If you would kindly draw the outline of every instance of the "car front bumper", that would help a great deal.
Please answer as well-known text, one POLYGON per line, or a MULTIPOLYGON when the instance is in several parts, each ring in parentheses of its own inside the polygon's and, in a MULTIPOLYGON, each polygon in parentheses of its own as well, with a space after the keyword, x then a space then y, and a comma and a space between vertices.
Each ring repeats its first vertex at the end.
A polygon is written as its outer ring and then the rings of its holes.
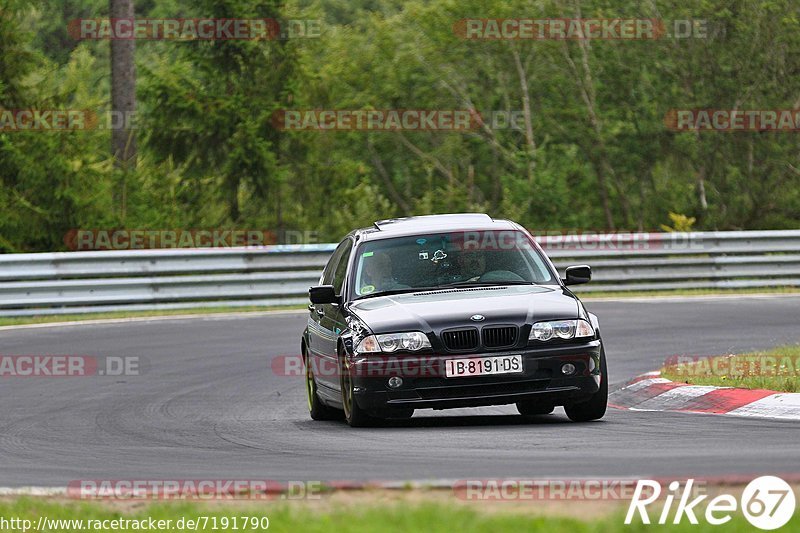
POLYGON ((355 398, 361 408, 374 412, 396 409, 439 409, 507 404, 532 399, 543 404, 561 405, 583 401, 598 391, 601 379, 600 368, 601 341, 598 339, 578 344, 566 344, 470 354, 424 355, 411 355, 351 356, 348 360, 355 398), (494 357, 506 355, 522 355, 523 372, 517 373, 445 378, 445 361, 451 359, 465 359, 479 357, 494 357), (567 362, 577 367, 572 375, 563 375, 561 368, 567 362), (390 377, 400 377, 403 381, 401 386, 393 388, 388 385, 390 377))

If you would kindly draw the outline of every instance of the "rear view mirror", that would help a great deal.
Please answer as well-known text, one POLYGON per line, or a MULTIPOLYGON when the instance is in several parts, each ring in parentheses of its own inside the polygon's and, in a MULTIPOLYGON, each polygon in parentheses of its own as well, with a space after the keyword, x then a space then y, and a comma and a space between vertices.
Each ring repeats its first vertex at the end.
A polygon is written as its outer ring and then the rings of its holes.
POLYGON ((338 303, 338 299, 333 285, 323 285, 319 286, 314 286, 309 288, 309 295, 310 301, 314 304, 331 304, 338 303))
POLYGON ((565 278, 563 281, 565 285, 574 285, 588 283, 591 279, 592 274, 591 271, 591 267, 587 265, 580 265, 576 266, 571 266, 566 268, 565 274, 565 278))

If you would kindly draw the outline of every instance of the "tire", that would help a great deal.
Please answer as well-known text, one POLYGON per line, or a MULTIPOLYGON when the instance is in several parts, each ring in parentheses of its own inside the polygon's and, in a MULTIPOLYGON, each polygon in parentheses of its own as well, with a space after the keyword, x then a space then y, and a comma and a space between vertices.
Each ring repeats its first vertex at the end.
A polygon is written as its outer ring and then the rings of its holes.
POLYGON ((538 402, 534 400, 524 400, 516 403, 516 406, 519 413, 524 416, 546 415, 552 413, 556 409, 554 405, 538 402))
POLYGON ((369 427, 377 425, 382 420, 372 415, 360 407, 354 397, 353 389, 354 387, 349 367, 347 366, 346 357, 342 354, 340 349, 339 353, 340 371, 340 386, 342 394, 342 402, 344 413, 344 417, 349 426, 354 427, 369 427))
POLYGON ((606 411, 608 398, 608 377, 606 359, 604 348, 601 346, 601 359, 600 363, 601 375, 600 389, 589 400, 582 402, 564 406, 565 411, 569 419, 575 422, 584 422, 599 419, 603 417, 606 411))
POLYGON ((317 394, 317 387, 313 372, 311 368, 310 359, 307 355, 305 358, 305 373, 307 400, 310 417, 314 420, 340 420, 343 415, 342 411, 325 405, 319 398, 317 394))

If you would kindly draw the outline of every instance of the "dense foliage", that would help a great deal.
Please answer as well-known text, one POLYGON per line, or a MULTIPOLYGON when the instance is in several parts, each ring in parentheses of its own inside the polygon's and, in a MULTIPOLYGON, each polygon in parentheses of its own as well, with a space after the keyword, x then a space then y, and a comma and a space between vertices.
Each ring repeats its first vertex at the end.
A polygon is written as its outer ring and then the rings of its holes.
MULTIPOLYGON (((694 217, 694 229, 751 229, 796 227, 800 219, 800 138, 796 132, 673 132, 664 125, 670 108, 789 109, 800 107, 800 13, 794 0, 649 0, 599 0, 580 2, 494 0, 136 0, 137 17, 191 17, 321 19, 321 37, 263 41, 140 41, 136 44, 139 166, 129 173, 113 168, 108 130, 0 133, 0 251, 64 250, 63 236, 72 228, 234 228, 315 230, 323 242, 336 239, 349 229, 383 217, 441 212, 482 211, 520 221, 530 228, 650 229, 694 217), (644 40, 463 40, 454 31, 454 22, 466 17, 707 19, 707 38, 644 40), (471 109, 483 112, 529 110, 522 129, 481 128, 465 132, 419 131, 280 131, 270 119, 279 109, 471 109)), ((109 41, 75 41, 66 30, 70 20, 108 16, 108 0, 0 0, 0 109, 90 109, 103 113, 109 106, 109 41)))

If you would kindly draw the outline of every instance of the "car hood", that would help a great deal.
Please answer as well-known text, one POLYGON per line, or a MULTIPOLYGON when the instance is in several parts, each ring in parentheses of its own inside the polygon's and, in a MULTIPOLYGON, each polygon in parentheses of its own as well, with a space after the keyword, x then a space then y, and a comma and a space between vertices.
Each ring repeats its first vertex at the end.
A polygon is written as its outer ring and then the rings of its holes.
POLYGON ((449 289, 368 298, 349 304, 349 310, 365 323, 375 333, 416 330, 437 332, 447 328, 472 325, 509 324, 523 325, 542 320, 578 318, 580 313, 578 299, 560 287, 527 286, 500 286, 473 288, 449 289), (481 315, 486 318, 478 323, 471 320, 472 315, 481 315))

